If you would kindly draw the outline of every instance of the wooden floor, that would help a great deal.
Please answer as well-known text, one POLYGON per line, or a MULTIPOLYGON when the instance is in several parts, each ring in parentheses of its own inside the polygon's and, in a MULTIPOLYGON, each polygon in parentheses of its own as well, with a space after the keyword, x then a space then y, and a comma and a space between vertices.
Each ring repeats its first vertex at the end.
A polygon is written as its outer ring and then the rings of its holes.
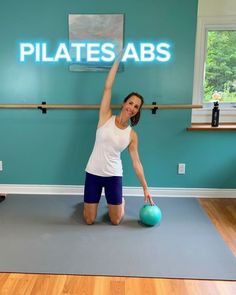
MULTIPOLYGON (((164 279, 131 278, 117 277, 82 276, 60 275, 44 275, 4 273, 0 274, 0 295, 58 295, 63 294, 100 295, 157 295, 172 295, 183 295, 187 294, 192 295, 231 295, 236 294, 236 282, 218 281, 196 280, 164 279)), ((200 202, 224 239, 236 257, 236 199, 201 199, 200 202)))

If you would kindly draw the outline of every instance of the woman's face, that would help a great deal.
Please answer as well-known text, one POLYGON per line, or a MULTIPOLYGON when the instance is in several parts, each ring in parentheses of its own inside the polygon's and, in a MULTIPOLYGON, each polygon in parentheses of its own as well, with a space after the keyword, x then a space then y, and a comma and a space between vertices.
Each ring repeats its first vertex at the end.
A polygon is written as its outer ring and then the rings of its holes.
POLYGON ((122 111, 130 118, 134 116, 138 113, 141 106, 142 102, 140 98, 134 95, 133 94, 127 101, 123 103, 123 106, 122 111))

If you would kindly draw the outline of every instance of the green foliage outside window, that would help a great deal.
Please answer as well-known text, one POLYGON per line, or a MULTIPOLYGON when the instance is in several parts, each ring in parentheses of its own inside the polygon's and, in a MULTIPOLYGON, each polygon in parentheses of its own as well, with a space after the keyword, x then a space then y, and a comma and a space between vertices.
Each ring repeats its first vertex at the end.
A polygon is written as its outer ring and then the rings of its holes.
POLYGON ((230 30, 232 31, 209 31, 208 34, 207 57, 206 60, 205 77, 204 86, 204 102, 208 102, 214 100, 218 100, 221 102, 236 102, 236 31, 230 30))

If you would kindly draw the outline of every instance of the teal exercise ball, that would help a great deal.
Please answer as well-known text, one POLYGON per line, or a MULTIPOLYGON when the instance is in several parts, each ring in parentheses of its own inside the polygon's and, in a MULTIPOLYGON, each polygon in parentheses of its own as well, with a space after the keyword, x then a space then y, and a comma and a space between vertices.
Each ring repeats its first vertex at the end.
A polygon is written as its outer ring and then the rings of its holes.
POLYGON ((160 224, 162 217, 162 213, 159 207, 156 205, 145 204, 140 210, 139 215, 140 219, 142 223, 149 226, 153 226, 157 224, 160 224))

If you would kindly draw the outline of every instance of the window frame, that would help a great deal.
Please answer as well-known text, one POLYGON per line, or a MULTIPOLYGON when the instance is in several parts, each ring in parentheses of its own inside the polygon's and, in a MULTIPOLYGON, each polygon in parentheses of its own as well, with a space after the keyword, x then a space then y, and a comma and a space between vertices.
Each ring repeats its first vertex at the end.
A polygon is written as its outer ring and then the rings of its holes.
MULTIPOLYGON (((192 109, 192 123, 207 123, 211 122, 211 116, 213 104, 212 102, 212 107, 209 108, 209 103, 204 104, 203 101, 204 91, 203 84, 204 86, 205 68, 205 61, 207 50, 207 43, 208 31, 217 30, 236 30, 236 16, 199 16, 198 18, 196 39, 195 54, 194 72, 193 91, 193 98, 192 100, 193 104, 203 105, 203 109, 192 109)), ((226 106, 220 110, 220 122, 225 122, 236 123, 236 103, 230 103, 226 106)))

